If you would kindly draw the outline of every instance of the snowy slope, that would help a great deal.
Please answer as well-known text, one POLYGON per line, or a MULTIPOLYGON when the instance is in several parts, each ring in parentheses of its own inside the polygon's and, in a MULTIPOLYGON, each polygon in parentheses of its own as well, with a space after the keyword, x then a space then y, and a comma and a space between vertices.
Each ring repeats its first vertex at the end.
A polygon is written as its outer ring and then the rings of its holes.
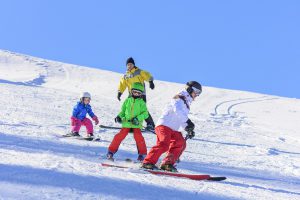
MULTIPOLYGON (((221 182, 203 182, 167 177, 162 177, 121 169, 103 168, 99 165, 101 156, 105 155, 108 146, 116 131, 112 130, 100 130, 95 126, 96 133, 102 138, 102 142, 91 142, 68 139, 59 137, 69 131, 69 117, 81 91, 88 91, 92 93, 92 105, 102 124, 115 125, 113 120, 119 111, 121 104, 116 97, 118 81, 122 74, 50 61, 5 51, 0 51, 0 173, 0 199, 149 199, 300 199, 300 100, 246 92, 204 87, 204 91, 200 98, 193 103, 190 118, 196 123, 196 137, 188 142, 188 146, 177 169, 186 172, 227 176, 228 180, 221 182)), ((154 91, 148 89, 148 107, 156 121, 164 105, 184 86, 180 84, 156 81, 156 87, 154 91)), ((120 147, 120 151, 116 154, 116 158, 137 158, 136 145, 130 134, 120 147)), ((156 143, 155 135, 144 133, 148 149, 156 143)))

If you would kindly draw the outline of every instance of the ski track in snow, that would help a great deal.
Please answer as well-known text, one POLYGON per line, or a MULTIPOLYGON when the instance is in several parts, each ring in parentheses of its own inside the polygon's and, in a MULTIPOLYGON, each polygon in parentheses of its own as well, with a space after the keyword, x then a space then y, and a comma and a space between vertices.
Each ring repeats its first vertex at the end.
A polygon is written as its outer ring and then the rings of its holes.
POLYGON ((235 126, 241 126, 244 124, 248 124, 246 120, 247 117, 244 116, 232 111, 235 108, 240 105, 245 104, 261 102, 275 100, 279 98, 271 98, 267 96, 260 96, 262 97, 246 98, 241 98, 224 101, 221 102, 217 104, 214 108, 214 113, 211 113, 211 117, 212 121, 219 123, 225 123, 229 122, 235 126))
MULTIPOLYGON (((214 109, 214 114, 212 115, 222 115, 219 110, 219 108, 225 104, 238 101, 242 102, 245 101, 247 102, 248 100, 259 99, 257 98, 238 98, 240 99, 236 99, 225 101, 223 101, 217 104, 214 109)), ((226 106, 227 108, 227 114, 230 114, 229 109, 232 105, 233 105, 235 104, 230 104, 230 106, 226 106)), ((265 96, 261 96, 263 97, 258 97, 261 98, 265 98, 265 96)))
MULTIPOLYGON (((104 130, 95 126, 95 134, 101 137, 101 142, 91 142, 60 137, 69 130, 69 119, 72 108, 77 100, 77 93, 82 90, 91 90, 94 97, 91 103, 102 124, 114 125, 113 119, 118 113, 122 102, 117 101, 115 95, 119 74, 50 61, 5 51, 0 51, 0 89, 3 98, 0 99, 1 110, 0 119, 0 199, 195 199, 300 199, 300 139, 297 124, 284 126, 284 122, 277 113, 281 113, 289 123, 299 116, 300 110, 297 110, 300 100, 296 100, 251 93, 215 89, 204 87, 206 92, 192 106, 191 119, 196 123, 196 138, 187 141, 187 148, 177 168, 183 172, 228 176, 227 181, 219 182, 195 181, 168 177, 156 176, 137 170, 106 168, 100 165, 109 145, 117 130, 104 130), (268 123, 278 125, 275 131, 268 123), (233 95, 237 99, 228 99, 233 95), (214 113, 209 114, 213 109, 214 113)), ((160 116, 163 106, 184 86, 179 84, 156 81, 156 90, 147 89, 149 110, 155 120, 160 116)), ((130 133, 120 146, 119 152, 115 155, 117 159, 130 158, 134 160, 137 156, 135 143, 130 133)), ((157 138, 150 133, 143 133, 149 150, 155 143, 157 138)), ((127 97, 124 93, 122 100, 127 97)), ((85 131, 83 126, 81 134, 85 131)))

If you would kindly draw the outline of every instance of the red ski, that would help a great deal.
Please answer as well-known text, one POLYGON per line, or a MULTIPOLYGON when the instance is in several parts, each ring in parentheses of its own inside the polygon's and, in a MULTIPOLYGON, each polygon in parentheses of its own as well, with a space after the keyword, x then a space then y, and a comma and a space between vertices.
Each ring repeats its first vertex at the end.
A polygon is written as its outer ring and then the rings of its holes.
MULTIPOLYGON (((153 170, 143 169, 141 168, 139 169, 150 173, 156 175, 170 176, 174 177, 185 178, 193 180, 204 180, 217 181, 221 181, 226 179, 226 177, 212 177, 209 175, 190 174, 180 173, 170 172, 159 170, 153 170)), ((102 166, 107 167, 112 167, 126 169, 130 169, 131 167, 124 166, 118 165, 113 164, 101 163, 102 166)))

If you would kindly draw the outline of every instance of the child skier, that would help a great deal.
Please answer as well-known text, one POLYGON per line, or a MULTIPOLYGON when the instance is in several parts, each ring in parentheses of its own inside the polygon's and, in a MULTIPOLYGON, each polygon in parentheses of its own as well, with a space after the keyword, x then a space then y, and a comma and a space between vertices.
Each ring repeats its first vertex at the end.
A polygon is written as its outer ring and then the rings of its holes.
POLYGON ((133 131, 134 139, 135 139, 138 151, 138 156, 137 160, 142 161, 147 153, 147 150, 144 138, 142 135, 141 130, 143 121, 149 117, 147 108, 145 103, 142 98, 144 91, 144 87, 142 83, 137 82, 132 84, 131 91, 131 96, 126 99, 122 106, 122 109, 118 116, 114 119, 116 123, 122 123, 122 128, 118 134, 114 136, 113 140, 108 148, 107 159, 113 160, 113 156, 118 150, 120 144, 125 138, 132 129, 133 131))
POLYGON ((155 165, 160 157, 163 153, 167 152, 167 156, 164 158, 160 167, 163 170, 177 172, 177 170, 174 166, 175 163, 184 150, 186 146, 186 142, 182 134, 179 130, 183 128, 188 133, 187 137, 190 138, 194 137, 195 134, 193 130, 195 126, 188 117, 190 106, 194 99, 202 93, 202 87, 197 81, 191 81, 187 83, 186 89, 175 96, 169 105, 168 105, 163 114, 160 118, 155 129, 157 136, 157 143, 150 151, 147 155, 142 164, 142 168, 149 169, 158 169, 155 165))
POLYGON ((83 124, 86 128, 87 132, 87 136, 88 138, 92 138, 94 136, 93 133, 93 126, 91 120, 87 118, 86 117, 87 114, 94 120, 96 125, 100 122, 99 121, 96 115, 94 114, 90 105, 91 96, 90 93, 86 92, 84 92, 80 97, 80 101, 74 106, 72 115, 71 120, 71 136, 80 136, 79 133, 81 127, 83 124))

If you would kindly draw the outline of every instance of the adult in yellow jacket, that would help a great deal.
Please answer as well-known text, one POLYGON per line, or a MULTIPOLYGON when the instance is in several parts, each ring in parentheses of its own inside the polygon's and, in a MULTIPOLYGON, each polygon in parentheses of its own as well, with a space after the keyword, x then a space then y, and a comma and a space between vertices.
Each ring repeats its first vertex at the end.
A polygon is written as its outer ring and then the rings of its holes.
MULTIPOLYGON (((155 88, 152 75, 148 72, 141 69, 136 66, 135 67, 135 62, 133 58, 131 57, 129 58, 128 58, 126 62, 127 70, 123 77, 121 78, 118 89, 118 95, 117 97, 119 101, 121 100, 121 96, 126 89, 128 89, 129 95, 130 97, 131 95, 131 88, 133 84, 134 83, 138 82, 144 85, 145 87, 145 81, 149 82, 149 85, 152 90, 155 88)), ((147 129, 152 130, 154 130, 155 125, 151 116, 149 112, 149 117, 145 120, 147 123, 147 129)), ((146 102, 146 90, 145 90, 142 97, 145 102, 146 102)))

